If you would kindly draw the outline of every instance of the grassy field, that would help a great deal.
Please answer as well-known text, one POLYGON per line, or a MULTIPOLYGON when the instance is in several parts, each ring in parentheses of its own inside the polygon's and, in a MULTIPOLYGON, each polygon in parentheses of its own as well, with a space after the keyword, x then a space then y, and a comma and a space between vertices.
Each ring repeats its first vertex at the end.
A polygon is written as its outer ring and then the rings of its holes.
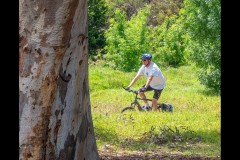
MULTIPOLYGON (((221 152, 221 145, 220 141, 221 135, 220 131, 221 125, 221 117, 220 96, 212 93, 199 83, 195 71, 197 69, 192 66, 183 66, 179 68, 161 68, 166 79, 167 85, 163 91, 159 101, 173 104, 173 113, 161 112, 144 112, 120 113, 121 109, 126 106, 130 105, 134 97, 133 94, 125 91, 121 86, 127 86, 135 75, 136 72, 127 73, 115 70, 99 65, 89 65, 90 98, 94 128, 98 149, 100 150, 107 146, 113 151, 120 151, 128 153, 139 151, 146 151, 167 152, 173 154, 191 155, 196 154, 211 157, 219 157, 221 152)), ((145 83, 145 77, 143 77, 130 89, 137 89, 145 83)), ((148 98, 152 98, 152 93, 147 93, 148 98)))

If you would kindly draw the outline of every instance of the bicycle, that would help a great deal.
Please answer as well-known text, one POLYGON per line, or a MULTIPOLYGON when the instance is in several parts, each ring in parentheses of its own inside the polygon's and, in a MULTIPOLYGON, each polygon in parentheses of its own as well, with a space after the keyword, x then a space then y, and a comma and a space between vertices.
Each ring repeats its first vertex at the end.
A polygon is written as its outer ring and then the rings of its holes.
MULTIPOLYGON (((133 101, 130 105, 131 106, 127 106, 122 109, 121 112, 122 113, 128 110, 135 111, 133 110, 144 111, 150 111, 152 110, 152 106, 150 106, 146 108, 145 107, 143 108, 138 101, 139 100, 143 100, 152 101, 152 99, 146 99, 140 98, 138 97, 139 93, 138 95, 138 90, 135 90, 127 89, 124 87, 123 87, 126 91, 131 92, 135 94, 135 97, 133 101)), ((158 111, 162 110, 162 112, 167 111, 172 112, 173 110, 173 108, 171 104, 163 103, 158 103, 157 106, 158 111)))

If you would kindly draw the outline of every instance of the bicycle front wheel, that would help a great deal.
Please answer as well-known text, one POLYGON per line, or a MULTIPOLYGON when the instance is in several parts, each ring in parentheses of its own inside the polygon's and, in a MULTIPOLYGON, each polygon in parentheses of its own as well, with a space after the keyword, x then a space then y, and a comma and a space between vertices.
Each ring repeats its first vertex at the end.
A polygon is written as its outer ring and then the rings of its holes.
POLYGON ((128 110, 128 111, 132 111, 136 109, 135 108, 131 106, 128 106, 124 108, 121 110, 121 114, 122 113, 128 110))

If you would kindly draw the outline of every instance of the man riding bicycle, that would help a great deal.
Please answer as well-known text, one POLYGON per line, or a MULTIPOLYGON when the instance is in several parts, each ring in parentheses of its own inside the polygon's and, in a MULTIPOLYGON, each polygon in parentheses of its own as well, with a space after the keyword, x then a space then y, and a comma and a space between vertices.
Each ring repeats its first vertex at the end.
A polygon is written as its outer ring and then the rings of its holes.
MULTIPOLYGON (((157 103, 162 91, 166 85, 166 82, 162 73, 158 66, 153 62, 151 61, 152 57, 152 55, 147 53, 143 53, 141 57, 143 65, 139 68, 137 75, 133 78, 131 82, 128 86, 127 89, 131 89, 129 88, 138 80, 140 76, 145 75, 147 78, 146 84, 143 85, 139 90, 139 96, 140 94, 141 98, 146 99, 146 96, 144 92, 149 91, 154 91, 154 94, 152 100, 153 111, 157 111, 157 103)), ((150 107, 148 103, 148 101, 144 100, 145 106, 142 107, 146 108, 150 107)))

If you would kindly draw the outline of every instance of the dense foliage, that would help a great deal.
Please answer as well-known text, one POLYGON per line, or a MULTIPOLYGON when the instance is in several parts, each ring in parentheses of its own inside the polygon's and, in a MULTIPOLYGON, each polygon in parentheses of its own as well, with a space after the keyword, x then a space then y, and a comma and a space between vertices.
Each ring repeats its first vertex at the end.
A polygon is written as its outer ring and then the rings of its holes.
POLYGON ((105 39, 104 34, 106 26, 106 21, 107 23, 106 16, 107 8, 105 4, 105 0, 88 0, 88 16, 89 40, 89 55, 97 55, 97 53, 100 53, 104 51, 102 50, 105 45, 105 39))
POLYGON ((137 15, 132 17, 131 20, 127 21, 126 17, 124 12, 116 8, 115 18, 110 19, 110 24, 109 29, 105 32, 106 40, 107 45, 105 47, 107 54, 107 58, 106 56, 107 61, 113 62, 112 68, 113 67, 121 70, 128 71, 136 70, 139 66, 140 60, 140 56, 143 52, 147 52, 149 48, 147 38, 148 29, 147 24, 147 16, 149 13, 147 9, 139 11, 137 15))
POLYGON ((96 55, 100 51, 106 61, 106 65, 124 71, 132 71, 137 69, 140 64, 139 58, 142 53, 147 52, 153 54, 153 61, 159 65, 164 66, 170 66, 177 67, 191 63, 197 64, 199 74, 199 81, 210 89, 219 92, 221 87, 221 49, 220 35, 221 29, 220 25, 221 21, 221 11, 220 0, 184 0, 172 1, 163 0, 159 1, 155 0, 150 1, 130 0, 101 0, 102 3, 96 1, 90 0, 90 5, 95 5, 100 7, 89 7, 89 12, 90 24, 100 27, 101 29, 89 27, 89 37, 95 37, 90 39, 90 55, 96 55), (105 29, 103 31, 100 24, 105 25, 105 29), (108 4, 107 8, 100 6, 105 6, 103 3, 108 4), (96 19, 102 22, 97 23, 96 19), (106 16, 104 21, 104 16, 106 16))
POLYGON ((154 55, 154 60, 162 65, 166 64, 165 65, 177 67, 183 65, 187 64, 189 53, 187 50, 187 46, 185 45, 188 39, 188 37, 184 34, 185 32, 181 24, 183 22, 179 21, 178 16, 170 16, 172 17, 167 17, 163 24, 161 26, 157 26, 153 28, 149 34, 150 40, 151 51, 154 55))
POLYGON ((184 0, 185 7, 182 11, 182 21, 186 24, 184 24, 188 34, 191 38, 191 40, 187 46, 192 54, 192 59, 200 69, 199 74, 199 79, 201 83, 212 89, 216 91, 220 91, 221 83, 221 39, 220 35, 221 31, 221 11, 220 0, 184 0))

